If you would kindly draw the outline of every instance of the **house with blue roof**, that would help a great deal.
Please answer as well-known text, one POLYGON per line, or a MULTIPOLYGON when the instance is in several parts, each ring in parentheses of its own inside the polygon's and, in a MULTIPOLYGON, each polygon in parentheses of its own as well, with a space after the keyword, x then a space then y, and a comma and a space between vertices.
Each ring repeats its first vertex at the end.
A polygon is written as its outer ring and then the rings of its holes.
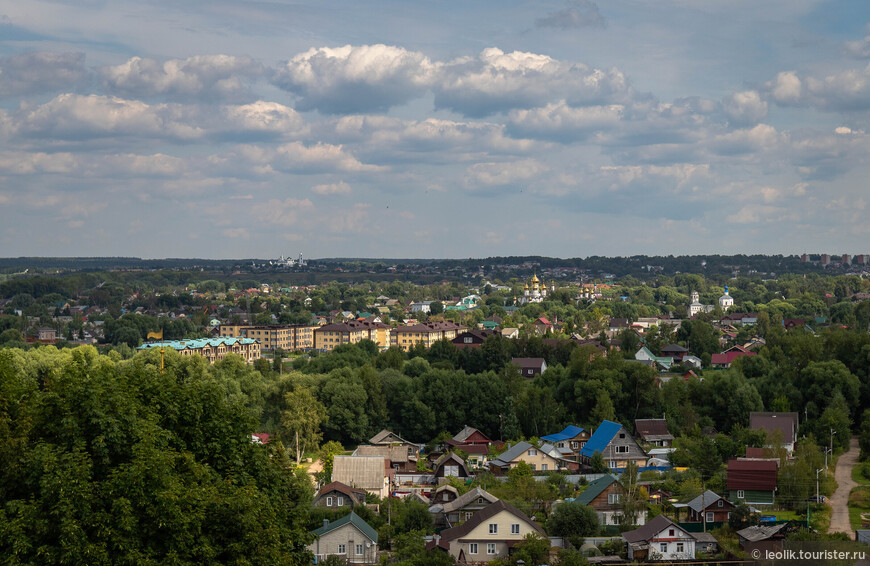
POLYGON ((606 464, 611 470, 618 471, 624 470, 629 462, 633 462, 639 467, 643 467, 646 463, 648 456, 622 424, 605 420, 595 430, 580 452, 581 462, 585 464, 589 463, 596 452, 600 452, 606 464))
POLYGON ((568 425, 560 432, 540 437, 541 439, 554 445, 562 457, 575 461, 579 461, 580 457, 580 450, 583 448, 590 437, 590 432, 576 425, 568 425))

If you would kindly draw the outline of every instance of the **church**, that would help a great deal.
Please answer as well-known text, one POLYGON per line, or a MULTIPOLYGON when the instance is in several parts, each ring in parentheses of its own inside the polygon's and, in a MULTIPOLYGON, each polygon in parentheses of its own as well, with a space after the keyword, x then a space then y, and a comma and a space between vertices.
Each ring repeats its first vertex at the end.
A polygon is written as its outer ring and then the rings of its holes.
MULTIPOLYGON (((537 279, 536 272, 531 279, 525 284, 523 296, 518 300, 519 304, 540 303, 546 299, 548 292, 546 284, 537 279)), ((550 292, 555 292, 555 283, 551 282, 550 292)))

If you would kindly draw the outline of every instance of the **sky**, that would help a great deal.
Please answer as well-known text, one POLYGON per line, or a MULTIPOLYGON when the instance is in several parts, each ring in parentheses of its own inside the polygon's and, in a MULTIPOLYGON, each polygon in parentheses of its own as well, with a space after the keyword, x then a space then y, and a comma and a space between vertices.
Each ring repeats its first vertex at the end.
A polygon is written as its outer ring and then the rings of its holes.
POLYGON ((0 0, 0 256, 109 256, 230 258, 323 257, 448 258, 530 255, 565 257, 706 254, 870 253, 870 185, 870 3, 863 0, 534 0, 417 1, 153 0, 0 0))

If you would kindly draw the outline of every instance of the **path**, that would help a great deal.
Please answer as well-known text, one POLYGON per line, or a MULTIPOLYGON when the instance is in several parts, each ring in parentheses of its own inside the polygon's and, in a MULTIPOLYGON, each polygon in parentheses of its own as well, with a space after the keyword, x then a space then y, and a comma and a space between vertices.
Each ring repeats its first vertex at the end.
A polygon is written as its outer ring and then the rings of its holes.
POLYGON ((857 464, 859 452, 857 437, 851 437, 849 451, 841 455, 838 459, 835 471, 835 477, 838 487, 829 499, 829 503, 833 510, 829 529, 829 533, 838 532, 845 532, 854 540, 855 533, 851 526, 849 518, 848 501, 849 495, 852 489, 858 484, 852 480, 852 468, 857 464))

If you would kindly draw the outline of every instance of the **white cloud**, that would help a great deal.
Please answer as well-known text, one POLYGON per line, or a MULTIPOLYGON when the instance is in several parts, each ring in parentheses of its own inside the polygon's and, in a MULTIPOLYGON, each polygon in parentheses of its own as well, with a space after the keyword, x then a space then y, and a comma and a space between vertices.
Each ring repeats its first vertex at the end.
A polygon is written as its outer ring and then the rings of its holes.
POLYGON ((382 110, 404 103, 423 94, 433 82, 438 67, 421 53, 394 46, 378 44, 372 45, 313 48, 292 58, 274 73, 273 83, 300 96, 297 108, 304 110, 317 109, 324 112, 337 114, 382 110))
POLYGON ((351 193, 351 186, 342 180, 341 182, 332 184, 322 184, 312 187, 312 192, 322 195, 330 195, 334 194, 345 195, 351 193))
POLYGON ((768 110, 767 102, 763 100, 757 91, 753 90, 735 93, 723 101, 723 107, 728 116, 737 124, 755 124, 766 118, 768 110))
POLYGON ((546 168, 542 163, 533 159, 524 159, 519 161, 503 163, 499 162, 477 163, 467 168, 466 173, 467 182, 473 186, 485 187, 506 185, 530 179, 544 172, 546 168))
POLYGON ((552 13, 545 17, 536 20, 536 25, 540 27, 555 28, 564 30, 588 27, 595 28, 603 28, 607 27, 607 20, 600 14, 598 6, 593 2, 589 0, 569 0, 567 8, 552 13))
POLYGON ((612 128, 618 125, 624 114, 623 105, 591 106, 575 108, 570 106, 563 100, 557 103, 549 104, 541 108, 512 110, 509 115, 508 131, 515 135, 543 139, 552 139, 560 141, 570 141, 584 139, 598 131, 612 128))
POLYGON ((231 228, 223 229, 221 232, 224 236, 233 239, 237 239, 241 238, 246 240, 250 238, 249 232, 246 228, 240 227, 235 228, 231 228))
POLYGON ((314 204, 308 199, 287 198, 283 200, 271 199, 267 202, 258 204, 253 207, 254 215, 260 220, 270 224, 286 226, 293 226, 310 218, 315 210, 314 204))
POLYGON ((161 96, 173 99, 189 100, 193 99, 228 100, 241 100, 249 98, 247 82, 263 74, 263 67, 249 58, 224 55, 204 55, 181 59, 171 59, 161 63, 153 59, 134 57, 120 65, 99 69, 106 89, 123 96, 146 97, 161 96))
POLYGON ((802 94, 802 84, 800 79, 794 71, 779 72, 776 79, 767 85, 775 101, 780 104, 795 104, 800 101, 802 94))

